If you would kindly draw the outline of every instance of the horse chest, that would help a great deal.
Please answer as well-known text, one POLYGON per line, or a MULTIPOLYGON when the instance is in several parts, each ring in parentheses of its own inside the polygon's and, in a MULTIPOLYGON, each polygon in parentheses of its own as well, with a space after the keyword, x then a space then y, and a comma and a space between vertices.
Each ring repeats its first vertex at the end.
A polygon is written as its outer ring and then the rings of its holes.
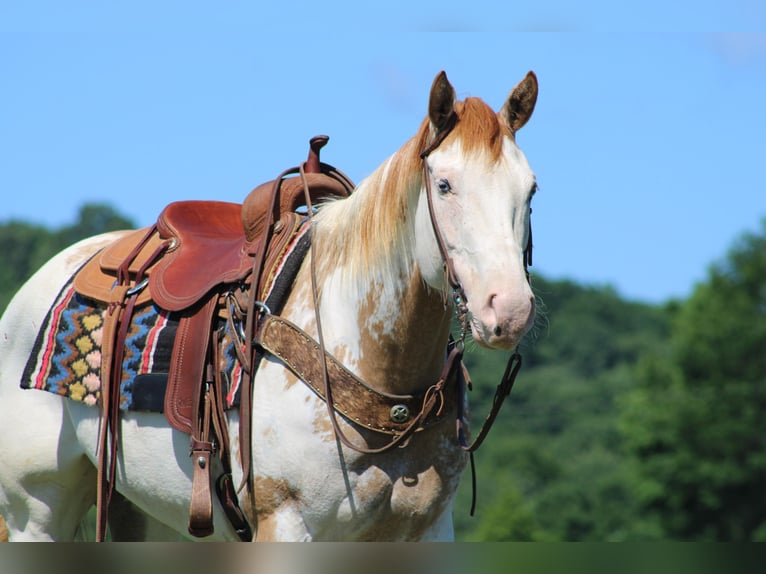
MULTIPOLYGON (((337 445, 324 403, 302 384, 283 380, 282 392, 262 398, 260 410, 267 416, 258 416, 254 446, 259 539, 313 539, 402 540, 419 539, 449 507, 465 464, 465 456, 453 442, 450 428, 434 428, 417 434, 406 448, 383 454, 365 455, 337 445), (281 400, 287 401, 292 407, 283 411, 281 400)), ((343 423, 351 440, 360 441, 376 437, 364 436, 356 429, 343 423)))
POLYGON ((391 461, 370 459, 353 461, 352 457, 342 458, 335 449, 335 460, 330 460, 330 451, 325 453, 328 458, 324 472, 318 475, 313 473, 286 468, 283 478, 265 477, 256 480, 256 493, 259 509, 259 539, 293 540, 298 539, 327 540, 416 540, 423 537, 450 505, 462 467, 460 459, 451 467, 441 466, 437 463, 425 464, 388 463, 391 461), (291 474, 298 479, 286 478, 291 474), (259 506, 265 501, 270 501, 264 506, 259 506))

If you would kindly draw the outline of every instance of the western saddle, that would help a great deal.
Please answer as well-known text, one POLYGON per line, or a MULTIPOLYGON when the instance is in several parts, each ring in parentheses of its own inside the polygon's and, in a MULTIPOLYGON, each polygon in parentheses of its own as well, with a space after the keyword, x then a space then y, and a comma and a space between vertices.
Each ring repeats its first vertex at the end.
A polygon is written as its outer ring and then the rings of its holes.
POLYGON ((194 468, 188 532, 199 538, 213 533, 211 471, 212 456, 217 454, 223 471, 215 482, 218 497, 232 524, 242 540, 252 539, 252 529, 238 502, 237 491, 232 482, 229 444, 220 371, 216 324, 222 317, 230 326, 239 319, 242 338, 237 347, 244 374, 240 390, 240 449, 248 492, 252 495, 250 451, 251 384, 259 359, 253 342, 257 319, 255 309, 262 305, 287 247, 304 227, 306 217, 297 211, 323 199, 348 197, 355 186, 348 177, 333 167, 319 161, 320 149, 329 141, 327 136, 312 137, 307 160, 299 167, 287 169, 274 180, 256 187, 241 204, 218 201, 184 201, 168 204, 152 226, 129 233, 99 252, 78 272, 73 282, 77 293, 106 306, 102 348, 101 389, 102 422, 98 456, 97 541, 105 538, 108 507, 114 487, 119 425, 119 396, 125 341, 134 308, 151 303, 180 315, 164 402, 164 413, 171 426, 189 435, 194 468))

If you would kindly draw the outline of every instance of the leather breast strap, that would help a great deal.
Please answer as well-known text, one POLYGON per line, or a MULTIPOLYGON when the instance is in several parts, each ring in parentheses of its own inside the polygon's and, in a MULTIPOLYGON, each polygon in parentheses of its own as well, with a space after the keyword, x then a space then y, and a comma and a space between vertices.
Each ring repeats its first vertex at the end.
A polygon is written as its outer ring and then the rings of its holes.
MULTIPOLYGON (((325 352, 327 371, 332 387, 333 408, 351 422, 373 431, 396 436, 408 435, 442 421, 449 414, 458 413, 457 372, 453 365, 446 369, 440 379, 423 393, 415 395, 393 395, 374 390, 345 367, 329 353, 325 352)), ((319 344, 303 330, 284 318, 267 315, 262 320, 256 340, 257 344, 284 363, 296 376, 311 388, 322 400, 326 400, 322 367, 322 351, 319 344)))

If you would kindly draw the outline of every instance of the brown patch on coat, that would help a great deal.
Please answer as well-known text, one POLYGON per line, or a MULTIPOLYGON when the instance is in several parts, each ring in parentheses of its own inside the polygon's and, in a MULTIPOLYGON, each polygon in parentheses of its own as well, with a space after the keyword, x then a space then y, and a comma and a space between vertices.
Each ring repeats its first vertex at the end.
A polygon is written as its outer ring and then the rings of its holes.
MULTIPOLYGON (((254 483, 255 511, 255 517, 252 516, 252 512, 246 512, 251 523, 256 526, 253 541, 277 541, 277 511, 286 505, 298 504, 299 495, 297 489, 290 485, 285 479, 257 476, 254 483)), ((249 498, 246 494, 243 499, 243 508, 248 509, 254 508, 249 504, 249 498)))
POLYGON ((314 416, 312 422, 314 433, 325 442, 335 442, 335 436, 334 428, 330 419, 326 402, 315 395, 307 395, 307 400, 311 400, 314 411, 314 416))
POLYGON ((418 272, 410 275, 408 287, 400 294, 399 311, 392 332, 385 332, 382 322, 370 323, 368 318, 378 304, 377 291, 371 290, 359 312, 359 324, 366 326, 360 330, 360 359, 359 368, 360 376, 369 384, 380 391, 396 394, 408 394, 424 390, 436 382, 445 359, 447 334, 450 326, 450 315, 444 305, 441 295, 426 287, 418 272))
POLYGON ((455 491, 466 462, 466 456, 451 439, 452 425, 445 424, 416 435, 406 449, 406 457, 399 453, 391 453, 363 458, 369 466, 360 468, 357 463, 355 471, 361 475, 372 473, 362 483, 355 486, 353 496, 358 512, 366 517, 354 532, 354 538, 363 541, 408 541, 421 539, 433 526, 435 521, 445 512, 450 499, 455 491))
POLYGON ((502 153, 504 136, 513 138, 513 134, 508 126, 498 118, 497 114, 485 103, 480 99, 471 97, 462 102, 457 102, 455 108, 459 118, 456 126, 452 133, 445 139, 445 144, 459 137, 463 152, 467 155, 478 155, 486 152, 492 162, 498 161, 502 153))
POLYGON ((297 490, 290 485, 286 480, 269 477, 255 476, 254 489, 256 504, 256 511, 258 519, 259 527, 262 519, 274 513, 282 505, 297 498, 298 494, 297 490))
POLYGON ((9 542, 9 535, 6 523, 2 515, 0 515, 0 543, 5 542, 9 542))

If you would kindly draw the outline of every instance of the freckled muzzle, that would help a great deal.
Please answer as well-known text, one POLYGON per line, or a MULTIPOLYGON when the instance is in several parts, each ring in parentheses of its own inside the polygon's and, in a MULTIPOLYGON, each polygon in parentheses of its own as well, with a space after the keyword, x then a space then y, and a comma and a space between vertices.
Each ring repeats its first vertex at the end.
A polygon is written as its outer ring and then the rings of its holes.
POLYGON ((473 337, 481 345, 489 348, 509 350, 515 348, 521 339, 531 328, 534 324, 536 312, 535 298, 528 287, 522 293, 506 294, 495 293, 489 296, 483 306, 475 313, 469 308, 471 315, 470 325, 473 337))

